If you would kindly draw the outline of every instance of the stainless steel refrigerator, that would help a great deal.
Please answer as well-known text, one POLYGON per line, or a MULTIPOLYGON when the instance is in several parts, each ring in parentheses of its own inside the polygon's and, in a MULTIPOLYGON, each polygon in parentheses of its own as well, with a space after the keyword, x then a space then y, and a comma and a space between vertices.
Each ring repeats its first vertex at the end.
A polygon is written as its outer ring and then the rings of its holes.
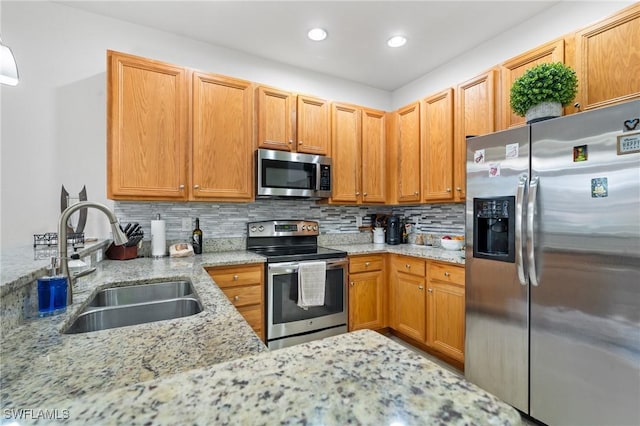
POLYGON ((640 425, 640 100, 550 120, 467 140, 466 254, 466 309, 465 374, 467 378, 535 419, 550 425, 640 425))

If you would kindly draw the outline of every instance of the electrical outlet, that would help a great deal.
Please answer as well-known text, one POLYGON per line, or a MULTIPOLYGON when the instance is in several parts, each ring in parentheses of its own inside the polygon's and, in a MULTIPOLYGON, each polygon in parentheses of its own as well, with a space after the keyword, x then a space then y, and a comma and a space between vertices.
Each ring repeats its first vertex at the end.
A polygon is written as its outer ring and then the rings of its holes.
POLYGON ((357 227, 361 227, 362 225, 362 217, 360 216, 356 216, 356 225, 357 227))
POLYGON ((191 218, 182 218, 182 231, 191 231, 192 229, 192 223, 191 218))

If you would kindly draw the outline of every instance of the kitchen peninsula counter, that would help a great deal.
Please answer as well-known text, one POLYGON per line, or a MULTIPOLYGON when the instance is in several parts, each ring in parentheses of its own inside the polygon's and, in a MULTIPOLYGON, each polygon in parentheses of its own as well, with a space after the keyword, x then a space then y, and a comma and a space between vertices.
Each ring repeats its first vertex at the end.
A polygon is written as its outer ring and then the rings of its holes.
MULTIPOLYGON (((205 254, 190 258, 138 259, 126 261, 102 261, 96 272, 77 281, 73 305, 62 315, 29 320, 4 335, 0 356, 3 413, 23 409, 68 411, 64 424, 111 423, 138 424, 227 423, 238 424, 305 423, 309 424, 382 423, 521 424, 518 412, 470 383, 375 332, 360 331, 270 352, 202 267, 262 263, 266 258, 244 251, 205 254), (61 333, 98 290, 122 282, 128 284, 187 278, 192 281, 204 311, 190 317, 88 333, 67 335, 61 333)), ((380 249, 372 244, 357 244, 346 251, 353 253, 380 249)), ((395 252, 394 247, 384 246, 381 252, 395 252)))
POLYGON ((361 243, 357 244, 324 244, 325 247, 346 251, 350 255, 370 254, 381 253, 379 254, 390 253, 397 254, 447 262, 464 265, 465 261, 465 251, 461 250, 447 250, 437 247, 409 244, 390 245, 386 244, 361 243))

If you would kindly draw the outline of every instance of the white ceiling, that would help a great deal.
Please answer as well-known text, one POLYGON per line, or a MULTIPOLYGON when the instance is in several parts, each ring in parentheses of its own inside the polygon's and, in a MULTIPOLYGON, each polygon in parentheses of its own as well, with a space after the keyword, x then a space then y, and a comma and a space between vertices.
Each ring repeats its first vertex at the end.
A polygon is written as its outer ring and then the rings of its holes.
POLYGON ((177 34, 275 61, 361 83, 390 92, 403 86, 487 40, 555 5, 556 1, 267 1, 60 1, 68 6, 177 34), (317 26, 325 28, 330 36, 323 42, 312 42, 305 37, 308 30, 317 26), (408 43, 400 48, 393 49, 386 46, 386 40, 397 33, 408 37, 408 43))

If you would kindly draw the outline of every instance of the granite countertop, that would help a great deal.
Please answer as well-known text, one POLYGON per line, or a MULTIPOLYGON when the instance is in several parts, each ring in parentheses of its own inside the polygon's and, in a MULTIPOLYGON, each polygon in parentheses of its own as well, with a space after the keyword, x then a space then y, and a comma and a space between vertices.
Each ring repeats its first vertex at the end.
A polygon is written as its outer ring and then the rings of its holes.
POLYGON ((362 330, 215 365, 126 387, 59 402, 56 406, 68 409, 69 417, 65 424, 101 424, 105 422, 128 424, 304 424, 313 425, 336 424, 380 424, 521 425, 520 415, 516 410, 457 375, 447 371, 376 332, 362 330))
POLYGON ((74 287, 74 302, 63 314, 51 317, 31 319, 4 335, 0 351, 2 407, 41 407, 51 401, 99 392, 266 351, 266 347, 202 267, 263 262, 264 257, 242 251, 238 252, 218 253, 179 259, 154 259, 142 258, 125 261, 102 261, 94 274, 80 278, 74 287), (127 285, 168 279, 190 279, 203 306, 203 312, 189 317, 87 333, 66 335, 61 333, 84 307, 97 291, 121 282, 127 285))
POLYGON ((447 262, 465 265, 465 251, 461 250, 452 251, 440 248, 420 245, 408 244, 390 245, 384 244, 363 243, 365 244, 324 244, 325 247, 346 251, 350 255, 382 253, 391 253, 447 262))
MULTIPOLYGON (((2 408, 6 410, 23 408, 68 410, 67 423, 143 423, 166 424, 206 422, 268 424, 276 422, 317 424, 386 423, 520 424, 520 417, 517 411, 471 384, 375 332, 360 331, 270 352, 206 272, 204 267, 265 262, 264 257, 245 251, 211 253, 189 258, 138 259, 100 262, 95 273, 79 279, 74 292, 74 303, 62 315, 29 320, 4 335, 0 351, 2 408), (60 334, 99 289, 169 279, 190 279, 203 306, 203 312, 189 317, 81 334, 60 334)), ((463 264, 463 254, 425 247, 364 244, 331 246, 354 254, 391 252, 463 264)))

